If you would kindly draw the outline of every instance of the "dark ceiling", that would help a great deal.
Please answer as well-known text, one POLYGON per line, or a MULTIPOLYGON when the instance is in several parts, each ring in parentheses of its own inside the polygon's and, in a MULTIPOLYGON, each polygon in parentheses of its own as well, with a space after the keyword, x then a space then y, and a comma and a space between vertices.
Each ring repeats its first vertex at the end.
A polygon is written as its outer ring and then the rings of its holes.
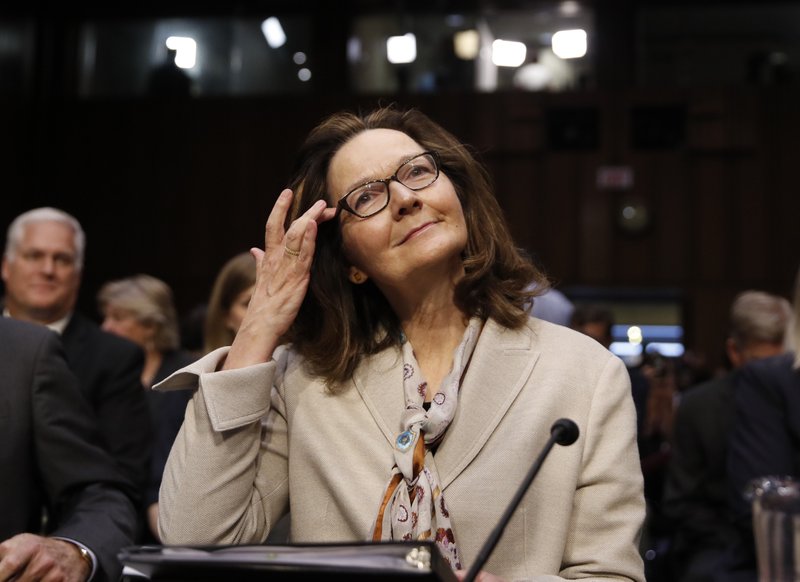
MULTIPOLYGON (((262 14, 266 13, 293 14, 316 12, 336 13, 403 12, 453 12, 533 9, 561 4, 556 0, 339 0, 334 2, 330 0, 236 0, 228 2, 217 0, 136 0, 123 3, 104 0, 75 0, 68 3, 58 0, 4 0, 0 5, 0 14, 6 16, 17 15, 67 17, 115 17, 233 15, 262 14)), ((766 3, 755 0, 582 0, 578 3, 598 11, 623 12, 645 6, 719 6, 796 4, 796 0, 770 0, 766 3)))

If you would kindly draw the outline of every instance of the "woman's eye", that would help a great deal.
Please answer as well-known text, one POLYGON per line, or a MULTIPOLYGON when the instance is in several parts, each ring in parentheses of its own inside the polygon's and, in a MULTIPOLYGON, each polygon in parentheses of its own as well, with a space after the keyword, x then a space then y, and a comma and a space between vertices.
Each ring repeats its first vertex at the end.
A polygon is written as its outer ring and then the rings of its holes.
POLYGON ((416 164, 409 167, 403 179, 406 180, 418 180, 430 176, 433 172, 433 170, 424 164, 416 164))
POLYGON ((371 189, 367 189, 362 191, 356 196, 355 207, 356 210, 365 206, 371 203, 379 194, 379 193, 371 189))

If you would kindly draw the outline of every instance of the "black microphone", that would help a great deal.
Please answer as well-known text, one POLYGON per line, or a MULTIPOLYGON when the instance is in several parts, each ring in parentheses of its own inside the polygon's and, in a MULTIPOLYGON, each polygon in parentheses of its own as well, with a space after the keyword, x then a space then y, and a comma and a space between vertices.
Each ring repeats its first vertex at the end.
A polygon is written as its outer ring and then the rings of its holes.
POLYGON ((568 446, 574 443, 579 435, 579 428, 575 422, 565 417, 556 421, 551 428, 551 434, 541 452, 531 468, 496 526, 490 534, 464 578, 462 582, 473 582, 494 549, 518 505, 538 472, 553 446, 556 443, 563 446, 568 446))
MULTIPOLYGON (((551 438, 558 444, 562 446, 568 446, 574 443, 577 439, 579 435, 579 428, 575 422, 567 418, 563 418, 556 421, 551 428, 551 438)), ((544 452, 545 456, 550 449, 546 447, 544 452)))

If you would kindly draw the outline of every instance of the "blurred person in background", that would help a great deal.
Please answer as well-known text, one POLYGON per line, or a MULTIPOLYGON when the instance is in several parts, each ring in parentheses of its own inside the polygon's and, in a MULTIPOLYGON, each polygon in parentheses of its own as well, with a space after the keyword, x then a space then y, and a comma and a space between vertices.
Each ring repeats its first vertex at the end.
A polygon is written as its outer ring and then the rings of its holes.
POLYGON ((610 309, 602 305, 588 303, 579 303, 572 311, 569 322, 570 327, 592 338, 609 350, 613 337, 613 326, 615 322, 614 316, 610 309))
POLYGON ((231 345, 246 313, 255 286, 256 276, 256 261, 248 251, 237 255, 228 260, 219 272, 213 285, 206 312, 204 332, 204 353, 208 353, 220 347, 231 345))
POLYGON ((203 302, 198 302, 180 319, 179 326, 180 326, 181 348, 199 358, 204 354, 204 332, 207 310, 207 303, 203 302))
POLYGON ((674 420, 670 462, 664 494, 663 510, 673 532, 670 553, 674 580, 685 582, 710 582, 719 567, 719 560, 735 540, 736 536, 728 505, 728 482, 726 470, 729 437, 734 420, 734 385, 740 369, 749 362, 784 352, 784 339, 791 312, 790 303, 784 298, 759 291, 749 290, 739 294, 732 303, 725 349, 732 369, 726 376, 702 383, 683 392, 674 420))
POLYGON ((134 542, 138 519, 135 507, 139 493, 130 481, 126 480, 113 460, 102 446, 95 416, 81 393, 78 381, 65 362, 63 348, 57 335, 43 326, 0 317, 0 581, 55 580, 109 582, 119 580, 122 569, 116 553, 134 542))
POLYGON ((142 350, 132 342, 103 331, 91 320, 75 310, 83 269, 86 244, 86 235, 77 219, 64 211, 48 207, 42 207, 25 212, 14 219, 8 229, 2 263, 2 278, 5 284, 3 316, 44 325, 60 334, 69 367, 79 380, 79 387, 93 409, 98 421, 103 444, 128 479, 144 490, 151 447, 150 419, 140 378, 144 359, 142 350))
POLYGON ((543 294, 536 296, 530 309, 530 313, 535 317, 560 325, 569 326, 574 309, 574 305, 564 293, 553 287, 549 287, 543 294))
MULTIPOLYGON (((757 569, 751 500, 745 498, 744 492, 753 480, 769 476, 788 476, 800 479, 800 271, 797 272, 792 309, 784 351, 775 345, 774 350, 785 352, 775 356, 754 359, 741 367, 735 379, 734 392, 734 419, 729 442, 727 463, 728 499, 738 537, 725 555, 718 580, 733 581, 755 581, 757 569)), ((797 532, 793 542, 797 544, 797 532)))
POLYGON ((128 339, 139 345, 145 351, 145 364, 142 371, 141 382, 145 388, 155 435, 155 439, 144 503, 149 532, 144 541, 157 541, 158 491, 169 450, 182 423, 187 402, 191 397, 191 391, 180 391, 165 393, 148 390, 152 385, 195 360, 195 356, 179 348, 180 343, 178 322, 171 289, 164 281, 148 275, 140 274, 135 276, 105 283, 98 293, 98 305, 104 317, 102 327, 106 331, 128 339))

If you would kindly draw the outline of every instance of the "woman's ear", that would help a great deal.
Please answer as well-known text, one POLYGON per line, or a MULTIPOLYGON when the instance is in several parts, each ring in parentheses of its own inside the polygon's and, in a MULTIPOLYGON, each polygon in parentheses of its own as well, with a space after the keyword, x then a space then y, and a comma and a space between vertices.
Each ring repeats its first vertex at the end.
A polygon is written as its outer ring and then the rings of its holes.
POLYGON ((369 278, 364 272, 353 266, 349 267, 349 272, 348 277, 351 282, 355 284, 361 284, 365 282, 369 278))

